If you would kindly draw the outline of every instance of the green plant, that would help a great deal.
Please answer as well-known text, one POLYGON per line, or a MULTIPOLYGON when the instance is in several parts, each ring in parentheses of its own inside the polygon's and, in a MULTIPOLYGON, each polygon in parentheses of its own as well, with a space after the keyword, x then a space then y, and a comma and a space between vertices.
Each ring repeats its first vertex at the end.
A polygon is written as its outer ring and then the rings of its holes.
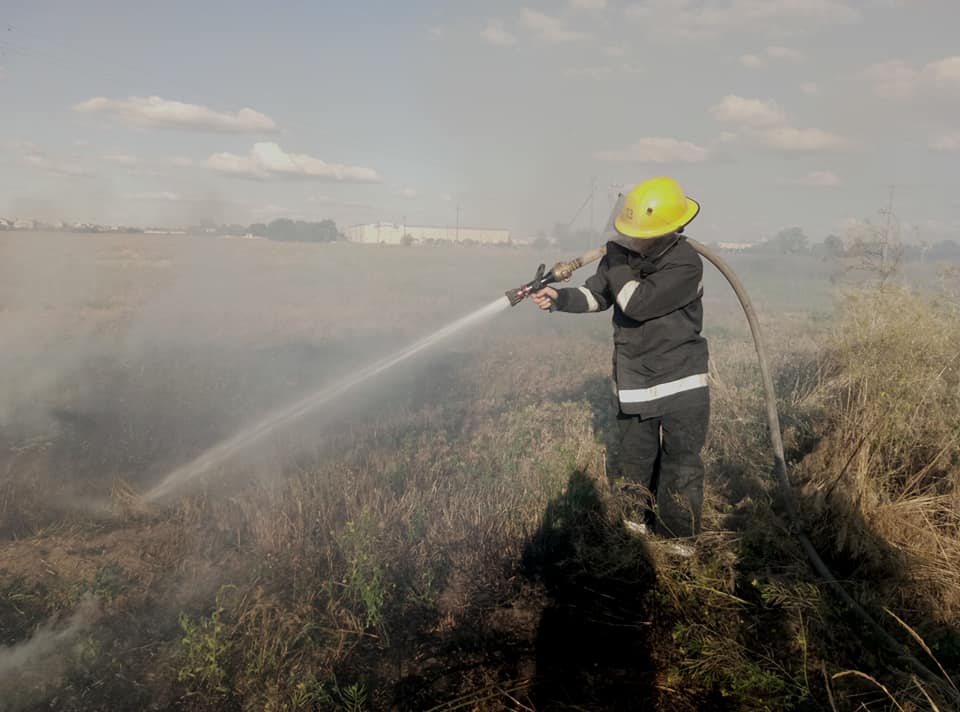
POLYGON ((746 647, 730 635, 729 631, 701 623, 693 624, 678 624, 673 630, 673 638, 684 658, 674 673, 675 677, 694 681, 713 689, 737 705, 736 709, 782 711, 795 709, 809 698, 809 689, 804 674, 795 661, 781 659, 774 653, 746 647))
POLYGON ((178 673, 178 681, 187 683, 188 694, 209 693, 224 694, 228 692, 226 663, 230 648, 225 624, 222 619, 225 609, 218 594, 216 605, 210 615, 194 620, 182 611, 179 616, 179 624, 182 631, 181 646, 184 658, 178 673))
POLYGON ((355 682, 345 687, 340 687, 335 678, 334 679, 328 697, 330 702, 344 712, 363 712, 368 700, 368 692, 365 684, 361 682, 355 682))
POLYGON ((318 681, 314 675, 310 674, 292 686, 289 698, 289 704, 284 705, 279 709, 295 711, 300 710, 310 710, 315 709, 321 705, 329 706, 333 701, 323 684, 318 681))
POLYGON ((360 609, 365 628, 381 628, 385 621, 385 609, 390 585, 386 580, 385 568, 379 557, 377 522, 371 514, 365 514, 356 520, 348 521, 337 539, 347 564, 347 570, 341 582, 344 588, 346 597, 355 607, 360 609))
POLYGON ((99 567, 96 573, 92 589, 94 594, 99 598, 111 600, 115 598, 127 589, 129 585, 125 574, 120 566, 111 563, 99 567))

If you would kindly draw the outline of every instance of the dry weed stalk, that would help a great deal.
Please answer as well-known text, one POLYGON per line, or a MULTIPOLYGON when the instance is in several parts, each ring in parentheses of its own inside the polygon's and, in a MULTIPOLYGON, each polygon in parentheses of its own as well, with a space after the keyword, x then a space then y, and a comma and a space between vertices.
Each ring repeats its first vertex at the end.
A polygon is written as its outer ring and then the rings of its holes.
POLYGON ((909 609, 920 601, 943 623, 956 624, 960 618, 960 511, 956 507, 960 478, 960 387, 960 320, 955 310, 940 308, 926 299, 898 289, 850 296, 845 319, 841 322, 826 357, 832 378, 823 381, 818 397, 833 417, 815 453, 805 462, 804 471, 818 516, 828 516, 835 522, 832 549, 854 557, 877 569, 887 568, 902 574, 898 583, 899 603, 909 609))

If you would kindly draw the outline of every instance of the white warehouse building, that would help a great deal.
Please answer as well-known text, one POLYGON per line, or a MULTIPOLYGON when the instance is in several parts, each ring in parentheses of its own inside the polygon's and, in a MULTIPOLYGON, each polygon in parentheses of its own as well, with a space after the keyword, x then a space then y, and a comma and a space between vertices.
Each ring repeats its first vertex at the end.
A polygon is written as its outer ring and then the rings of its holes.
POLYGON ((473 242, 483 244, 506 244, 510 242, 509 230, 465 227, 436 227, 405 225, 381 222, 350 226, 345 229, 346 238, 352 242, 371 244, 403 244, 405 235, 409 235, 414 242, 442 241, 447 242, 473 242))

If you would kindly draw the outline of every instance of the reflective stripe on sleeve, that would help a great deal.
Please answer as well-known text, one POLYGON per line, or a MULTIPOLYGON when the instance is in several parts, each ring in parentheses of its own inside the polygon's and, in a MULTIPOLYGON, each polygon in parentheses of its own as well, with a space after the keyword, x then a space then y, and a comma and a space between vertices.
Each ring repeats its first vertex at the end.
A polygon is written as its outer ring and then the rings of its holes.
POLYGON ((579 287, 579 291, 583 294, 587 301, 588 309, 589 312, 594 312, 599 311, 599 305, 595 297, 591 291, 586 287, 579 287))
POLYGON ((616 302, 620 306, 621 310, 626 311, 627 306, 634 293, 639 286, 639 282, 635 280, 632 280, 623 285, 616 298, 616 302))
POLYGON ((623 403, 643 403, 655 400, 686 391, 708 386, 708 375, 704 373, 686 377, 673 381, 642 389, 619 389, 619 400, 623 403))

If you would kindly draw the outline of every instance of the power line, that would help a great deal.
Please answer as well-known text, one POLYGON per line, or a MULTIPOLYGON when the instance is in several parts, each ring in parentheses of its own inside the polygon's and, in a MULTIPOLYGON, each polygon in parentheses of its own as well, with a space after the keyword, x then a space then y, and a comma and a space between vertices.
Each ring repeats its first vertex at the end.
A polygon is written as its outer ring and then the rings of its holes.
POLYGON ((564 226, 567 228, 571 227, 588 203, 593 199, 593 195, 592 191, 588 193, 585 199, 569 222, 564 226))

